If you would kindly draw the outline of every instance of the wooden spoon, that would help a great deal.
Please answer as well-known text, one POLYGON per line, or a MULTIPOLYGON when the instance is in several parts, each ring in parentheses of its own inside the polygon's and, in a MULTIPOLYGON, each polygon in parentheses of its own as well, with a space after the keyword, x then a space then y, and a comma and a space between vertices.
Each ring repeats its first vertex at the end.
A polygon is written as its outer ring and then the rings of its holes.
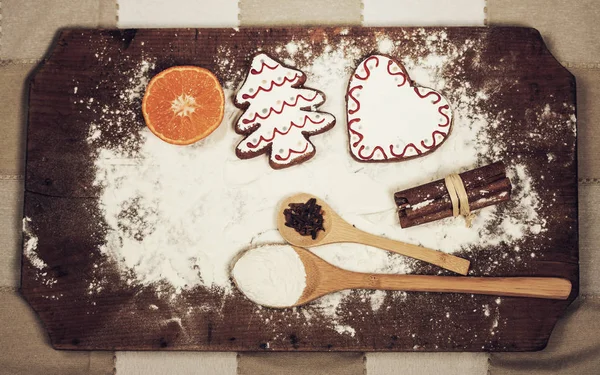
POLYGON ((334 211, 327 203, 312 195, 301 193, 285 199, 281 204, 277 219, 278 230, 286 241, 293 245, 304 247, 310 247, 334 243, 351 242, 373 246, 430 263, 466 276, 470 264, 468 260, 438 251, 415 245, 384 238, 362 231, 354 227, 339 216, 334 211), (325 231, 319 231, 315 240, 310 236, 303 236, 294 229, 286 226, 283 211, 288 208, 290 203, 306 203, 310 198, 315 198, 323 211, 325 231))
POLYGON ((427 292, 446 292, 489 295, 557 299, 563 300, 569 297, 571 290, 571 282, 567 279, 547 277, 473 277, 451 276, 406 275, 360 273, 344 270, 332 265, 305 249, 292 246, 299 256, 305 268, 306 276, 306 286, 301 296, 293 306, 303 305, 327 294, 347 289, 393 290, 427 292))

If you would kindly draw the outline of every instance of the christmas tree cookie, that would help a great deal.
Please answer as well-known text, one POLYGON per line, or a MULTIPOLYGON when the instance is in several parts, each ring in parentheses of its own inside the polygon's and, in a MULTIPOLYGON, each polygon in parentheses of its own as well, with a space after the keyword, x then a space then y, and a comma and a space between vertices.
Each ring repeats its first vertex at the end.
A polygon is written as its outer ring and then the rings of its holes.
POLYGON ((335 117, 328 113, 317 111, 317 107, 324 103, 325 95, 320 91, 302 86, 306 80, 306 75, 301 71, 287 67, 265 54, 261 53, 253 58, 246 80, 237 93, 235 99, 236 106, 245 110, 235 125, 236 132, 246 136, 236 147, 236 155, 243 159, 253 158, 261 154, 269 154, 269 165, 275 169, 285 168, 306 161, 315 155, 315 146, 310 142, 309 137, 330 130, 335 125, 335 117))

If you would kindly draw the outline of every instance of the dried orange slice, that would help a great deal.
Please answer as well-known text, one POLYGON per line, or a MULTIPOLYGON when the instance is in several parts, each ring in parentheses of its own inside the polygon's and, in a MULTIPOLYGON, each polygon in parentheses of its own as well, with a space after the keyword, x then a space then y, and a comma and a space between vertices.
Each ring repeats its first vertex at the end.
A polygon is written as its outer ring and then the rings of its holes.
POLYGON ((164 70, 152 78, 146 89, 142 104, 143 116, 148 127, 156 136, 169 143, 179 145, 188 145, 206 137, 220 125, 224 114, 224 95, 223 90, 217 78, 207 69, 191 66, 177 66, 164 70))

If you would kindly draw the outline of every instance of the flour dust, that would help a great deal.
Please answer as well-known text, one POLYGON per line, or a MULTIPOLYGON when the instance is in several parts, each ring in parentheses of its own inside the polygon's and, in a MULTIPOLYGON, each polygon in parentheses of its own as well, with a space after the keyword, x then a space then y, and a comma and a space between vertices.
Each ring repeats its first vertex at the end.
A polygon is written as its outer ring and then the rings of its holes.
MULTIPOLYGON (((234 132, 233 123, 241 113, 230 100, 247 72, 234 63, 232 52, 220 46, 216 58, 223 75, 230 78, 223 83, 227 97, 225 117, 221 126, 206 139, 187 147, 173 146, 158 139, 139 121, 140 99, 151 74, 155 74, 153 61, 140 61, 137 70, 123 73, 130 77, 128 87, 122 88, 120 108, 110 108, 92 96, 80 104, 102 114, 96 123, 90 124, 88 142, 95 151, 96 185, 100 190, 99 206, 108 228, 101 251, 115 261, 128 283, 155 288, 159 295, 169 298, 196 287, 219 288, 226 296, 233 290, 228 269, 232 258, 248 246, 284 242, 276 229, 276 209, 281 200, 294 193, 307 192, 319 196, 344 218, 358 228, 380 235, 448 252, 482 249, 502 242, 515 247, 530 234, 543 235, 546 230, 546 218, 539 216, 540 200, 527 167, 517 161, 508 163, 508 172, 514 187, 512 200, 501 207, 488 207, 479 211, 472 228, 468 229, 461 218, 443 220, 407 229, 400 229, 393 199, 393 192, 486 164, 500 156, 507 146, 489 137, 488 130, 497 126, 498 116, 483 109, 494 87, 477 91, 460 79, 466 58, 476 59, 481 40, 469 40, 457 46, 449 41, 444 30, 430 34, 416 52, 399 58, 417 84, 431 87, 444 93, 453 107, 455 116, 454 129, 443 146, 428 156, 401 163, 374 164, 354 162, 348 151, 345 117, 345 91, 350 74, 365 52, 359 41, 326 42, 322 51, 316 54, 305 40, 270 47, 269 54, 307 73, 306 85, 324 91, 328 99, 320 109, 336 116, 337 124, 331 131, 311 138, 317 150, 315 157, 308 162, 283 170, 271 170, 265 156, 240 161, 233 151, 242 137, 234 132), (114 131, 124 134, 118 142, 109 141, 114 131)), ((401 256, 363 245, 337 244, 311 249, 315 254, 340 267, 354 271, 402 274, 411 272, 413 263, 401 256)), ((306 319, 326 319, 339 334, 354 336, 355 328, 342 322, 344 304, 351 292, 344 291, 327 296, 302 309, 306 319)), ((380 309, 386 298, 399 298, 397 293, 375 291, 364 293, 373 311, 380 309)), ((402 42, 381 36, 376 47, 383 53, 397 55, 402 42)), ((509 257, 498 254, 498 259, 514 259, 512 252, 509 257)))

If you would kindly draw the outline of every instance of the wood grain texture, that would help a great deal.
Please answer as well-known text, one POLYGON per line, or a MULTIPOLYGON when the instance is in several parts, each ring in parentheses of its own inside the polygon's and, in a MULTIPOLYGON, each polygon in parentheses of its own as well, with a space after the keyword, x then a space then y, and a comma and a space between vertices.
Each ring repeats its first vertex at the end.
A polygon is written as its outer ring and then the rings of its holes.
POLYGON ((306 274, 306 287, 294 306, 301 306, 327 294, 348 289, 389 290, 424 292, 482 294, 497 296, 508 296, 542 298, 564 300, 568 298, 571 292, 571 282, 565 279, 546 277, 473 277, 451 276, 375 274, 353 272, 341 269, 326 262, 306 249, 294 247, 304 266, 306 274))
MULTIPOLYGON (((100 187, 94 186, 93 151, 86 141, 90 125, 98 115, 80 110, 66 93, 76 79, 81 92, 97 91, 110 104, 119 100, 117 91, 127 83, 125 76, 113 73, 132 69, 143 57, 157 60, 152 74, 174 65, 200 65, 214 72, 220 72, 213 57, 223 44, 233 52, 230 58, 235 68, 249 66, 250 58, 259 49, 274 54, 272 45, 284 45, 293 38, 311 41, 314 53, 321 53, 325 37, 332 43, 346 38, 358 39, 367 46, 375 46, 377 35, 383 32, 392 38, 401 39, 403 29, 350 28, 347 33, 335 28, 241 29, 177 29, 177 30, 64 30, 57 39, 52 52, 40 67, 30 85, 28 140, 24 215, 30 218, 39 239, 37 252, 47 264, 48 276, 57 281, 49 285, 43 282, 36 267, 24 256, 22 265, 22 293, 40 316, 56 349, 158 350, 215 350, 215 351, 277 350, 278 351, 529 351, 545 347, 555 323, 579 292, 576 135, 571 131, 544 128, 530 108, 548 103, 557 108, 558 115, 568 115, 575 104, 575 78, 554 59, 535 30, 523 28, 445 28, 448 40, 461 45, 468 39, 483 40, 477 63, 464 63, 465 75, 475 90, 491 82, 499 87, 487 102, 491 109, 515 120, 502 123, 502 127, 492 134, 509 145, 503 156, 525 163, 536 184, 540 205, 539 214, 549 219, 546 225, 548 236, 526 236, 520 243, 523 259, 518 263, 498 262, 498 255, 510 250, 504 243, 455 254, 471 261, 471 276, 534 276, 567 278, 574 286, 567 301, 462 294, 410 293, 387 296, 381 309, 374 311, 361 294, 354 292, 338 318, 342 325, 351 322, 357 328, 354 336, 340 334, 320 320, 306 322, 302 309, 273 311, 268 322, 257 318, 256 306, 237 293, 225 296, 219 290, 198 287, 183 292, 175 305, 159 298, 151 288, 127 284, 114 262, 100 253, 107 224, 103 221, 97 198, 100 187), (89 285, 101 271, 106 282, 103 291, 89 296, 89 285), (544 135, 523 142, 522 134, 532 132, 544 135), (543 249, 540 257, 528 257, 527 249, 543 249), (208 308, 188 313, 190 307, 201 303, 208 308), (93 58, 99 49, 111 60, 93 58), (546 153, 552 152, 556 161, 549 165, 546 153), (483 314, 486 305, 494 308, 490 316, 483 314)), ((414 274, 437 275, 440 268, 415 262, 414 274)), ((421 36, 400 46, 409 54, 412 45, 425 43, 428 29, 421 36)), ((123 138, 123 132, 114 132, 113 142, 123 138)), ((221 72, 216 75, 222 82, 227 79, 221 72)), ((142 125, 141 111, 135 121, 142 125)))

